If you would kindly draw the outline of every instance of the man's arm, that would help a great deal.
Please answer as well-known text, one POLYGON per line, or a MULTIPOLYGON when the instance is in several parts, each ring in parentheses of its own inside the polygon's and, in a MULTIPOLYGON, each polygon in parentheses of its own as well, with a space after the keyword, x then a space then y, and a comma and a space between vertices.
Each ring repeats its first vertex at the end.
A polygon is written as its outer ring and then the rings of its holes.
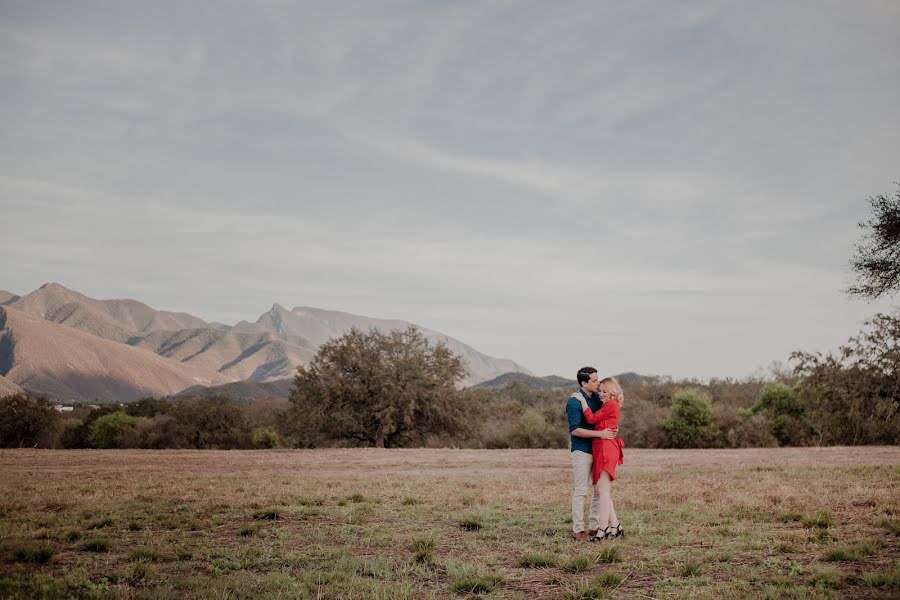
POLYGON ((570 431, 570 434, 576 437, 587 438, 615 439, 617 433, 610 429, 606 429, 599 431, 590 430, 582 428, 577 428, 570 431))

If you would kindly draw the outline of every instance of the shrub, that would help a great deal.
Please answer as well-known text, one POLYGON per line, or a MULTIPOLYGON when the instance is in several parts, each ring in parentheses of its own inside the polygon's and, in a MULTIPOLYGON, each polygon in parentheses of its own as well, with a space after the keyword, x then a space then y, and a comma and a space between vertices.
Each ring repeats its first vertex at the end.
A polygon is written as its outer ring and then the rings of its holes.
POLYGON ((122 410, 118 410, 98 418, 90 425, 87 440, 90 445, 95 448, 106 449, 122 447, 122 438, 128 429, 133 429, 138 421, 135 417, 131 417, 122 410))
POLYGON ((699 390, 684 390, 674 395, 669 418, 660 425, 668 433, 672 446, 679 448, 696 447, 705 445, 709 427, 713 421, 713 414, 707 396, 699 390))
POLYGON ((251 435, 253 446, 258 449, 272 449, 281 447, 283 445, 280 435, 275 431, 269 428, 255 428, 251 435))
POLYGON ((509 447, 514 448, 561 448, 566 446, 567 438, 565 430, 547 421, 541 413, 533 410, 529 410, 521 415, 507 438, 509 447))

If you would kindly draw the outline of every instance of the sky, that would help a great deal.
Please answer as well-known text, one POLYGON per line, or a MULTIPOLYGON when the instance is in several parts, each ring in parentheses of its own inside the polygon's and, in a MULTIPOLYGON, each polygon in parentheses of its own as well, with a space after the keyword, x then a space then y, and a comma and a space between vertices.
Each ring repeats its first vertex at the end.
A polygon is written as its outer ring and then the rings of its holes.
POLYGON ((226 323, 255 319, 275 302, 412 321, 462 340, 484 353, 515 360, 536 374, 573 376, 578 367, 699 378, 752 376, 797 350, 830 351, 858 332, 865 318, 895 308, 895 298, 866 303, 842 292, 853 279, 848 264, 873 195, 895 193, 900 177, 900 4, 894 1, 692 2, 519 1, 403 2, 111 2, 0 0, 0 288, 22 295, 52 280, 96 298, 128 298, 226 323))

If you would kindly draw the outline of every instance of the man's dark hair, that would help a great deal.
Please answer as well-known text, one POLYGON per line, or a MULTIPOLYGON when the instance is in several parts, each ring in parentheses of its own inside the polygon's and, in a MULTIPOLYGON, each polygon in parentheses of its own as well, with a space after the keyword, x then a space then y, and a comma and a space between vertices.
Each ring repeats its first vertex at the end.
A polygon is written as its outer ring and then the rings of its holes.
POLYGON ((598 372, 596 368, 590 367, 583 367, 578 370, 576 378, 579 386, 589 381, 591 375, 598 372))

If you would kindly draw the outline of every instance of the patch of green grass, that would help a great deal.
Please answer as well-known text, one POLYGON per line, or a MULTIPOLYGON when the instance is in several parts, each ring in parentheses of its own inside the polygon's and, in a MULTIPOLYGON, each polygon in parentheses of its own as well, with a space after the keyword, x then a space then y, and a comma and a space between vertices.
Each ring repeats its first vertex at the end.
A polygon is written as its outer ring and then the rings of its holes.
POLYGON ((841 577, 841 573, 839 571, 832 569, 817 569, 808 573, 805 580, 808 585, 817 588, 825 587, 832 588, 837 587, 841 577))
POLYGON ((410 497, 406 497, 401 501, 401 505, 406 506, 412 506, 420 504, 420 501, 415 498, 410 497))
POLYGON ((606 546, 600 550, 600 551, 597 555, 597 562, 608 563, 621 562, 621 552, 619 546, 606 546))
POLYGON ((900 519, 885 519, 880 521, 879 525, 887 531, 890 535, 900 536, 900 519))
POLYGON ((702 572, 702 567, 701 563, 694 561, 690 561, 680 566, 678 573, 680 577, 688 578, 693 577, 699 576, 702 572))
POLYGON ((801 519, 801 523, 808 528, 815 528, 826 529, 834 525, 834 520, 826 513, 820 512, 813 515, 806 515, 801 519))
POLYGON ((81 550, 88 552, 105 552, 109 550, 111 546, 111 542, 107 539, 101 538, 96 538, 85 541, 81 546, 81 550))
POLYGON ((417 563, 428 564, 434 562, 434 552, 437 545, 432 537, 416 538, 411 545, 411 550, 413 551, 415 560, 417 563))
POLYGON ((477 531, 483 528, 483 523, 476 517, 468 517, 463 519, 459 522, 459 526, 463 529, 470 531, 477 531))
POLYGON ((127 524, 126 529, 129 531, 138 531, 142 529, 141 525, 135 521, 131 521, 127 524))
POLYGON ((803 514, 798 512, 790 512, 788 513, 782 514, 779 518, 780 521, 785 523, 802 521, 803 517, 803 514))
POLYGON ((58 501, 56 502, 48 502, 44 507, 46 511, 53 512, 61 512, 65 510, 70 506, 64 502, 58 501))
POLYGON ((277 520, 284 517, 282 512, 275 508, 268 508, 266 509, 258 510, 253 514, 253 518, 257 520, 277 520))
POLYGON ((347 501, 354 503, 361 503, 365 501, 365 496, 359 493, 353 493, 347 497, 347 501))
POLYGON ((249 525, 241 528, 238 533, 242 537, 248 537, 252 536, 256 534, 259 528, 257 526, 249 525))
POLYGON ((861 576, 860 581, 863 586, 873 588, 877 588, 900 589, 900 565, 894 565, 891 569, 887 570, 870 572, 865 573, 861 576))
POLYGON ((556 566, 558 560, 555 555, 546 553, 531 553, 523 556, 519 561, 519 566, 523 568, 543 568, 556 566))
POLYGON ((143 547, 142 548, 138 548, 132 551, 129 558, 130 562, 136 562, 140 561, 147 562, 154 562, 158 560, 158 555, 153 549, 143 547))
POLYGON ((132 584, 139 584, 149 579, 154 575, 156 571, 154 566, 148 562, 143 560, 137 560, 132 565, 129 580, 132 584))
POLYGON ((14 561, 38 564, 46 564, 51 560, 55 552, 53 548, 49 546, 43 545, 41 546, 23 546, 15 548, 12 555, 14 561))
POLYGON ((192 551, 186 548, 182 547, 176 547, 175 552, 176 558, 180 561, 189 561, 193 559, 193 555, 192 551))
POLYGON ((482 573, 477 572, 471 567, 447 569, 450 577, 451 589, 458 594, 487 594, 493 591, 505 581, 501 575, 482 573))
POLYGON ((77 530, 70 530, 64 534, 64 539, 70 542, 74 542, 79 540, 83 537, 81 531, 77 530))
POLYGON ((617 587, 623 581, 623 577, 619 574, 610 572, 594 578, 588 581, 584 581, 579 584, 574 591, 570 592, 563 596, 566 600, 599 600, 609 598, 611 589, 617 587))
POLYGON ((89 529, 98 529, 110 527, 116 522, 112 518, 108 517, 94 522, 89 525, 89 529))
POLYGON ((565 570, 574 573, 582 572, 588 570, 594 566, 595 561, 589 557, 582 555, 576 555, 568 560, 564 567, 565 570))
POLYGON ((860 561, 865 558, 877 555, 883 545, 880 540, 871 539, 869 540, 863 540, 850 544, 830 549, 825 554, 824 558, 828 561, 860 561))

